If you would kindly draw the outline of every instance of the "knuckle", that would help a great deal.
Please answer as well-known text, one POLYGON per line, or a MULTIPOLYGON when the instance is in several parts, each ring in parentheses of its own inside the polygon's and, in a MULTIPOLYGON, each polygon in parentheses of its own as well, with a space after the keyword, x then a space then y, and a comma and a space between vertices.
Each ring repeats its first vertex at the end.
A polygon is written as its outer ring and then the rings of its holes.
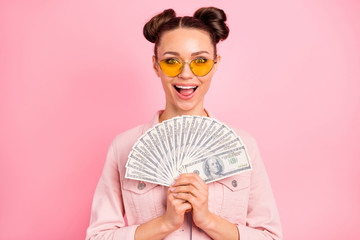
POLYGON ((167 199, 170 203, 171 202, 173 198, 172 197, 170 193, 167 197, 167 199))
POLYGON ((194 173, 193 173, 189 176, 192 180, 196 180, 198 175, 194 173))
POLYGON ((182 199, 187 200, 188 200, 188 194, 184 193, 182 193, 181 196, 182 199))

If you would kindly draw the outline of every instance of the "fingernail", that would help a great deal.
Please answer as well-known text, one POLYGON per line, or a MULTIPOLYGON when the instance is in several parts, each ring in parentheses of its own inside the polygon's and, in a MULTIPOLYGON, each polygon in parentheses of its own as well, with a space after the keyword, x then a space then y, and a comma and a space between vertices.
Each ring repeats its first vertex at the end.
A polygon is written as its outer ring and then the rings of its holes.
POLYGON ((173 191, 177 188, 175 187, 174 187, 169 190, 172 191, 173 191))
POLYGON ((176 193, 174 193, 173 196, 175 197, 179 194, 176 193))

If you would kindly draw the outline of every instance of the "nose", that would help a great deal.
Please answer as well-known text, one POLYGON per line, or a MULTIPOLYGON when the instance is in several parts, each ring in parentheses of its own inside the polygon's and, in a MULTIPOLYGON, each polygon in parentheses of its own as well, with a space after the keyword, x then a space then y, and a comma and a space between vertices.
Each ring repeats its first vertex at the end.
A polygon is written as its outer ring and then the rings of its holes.
POLYGON ((189 79, 193 77, 194 75, 192 71, 191 70, 189 63, 185 62, 187 63, 184 63, 184 66, 182 71, 178 76, 183 79, 189 79))

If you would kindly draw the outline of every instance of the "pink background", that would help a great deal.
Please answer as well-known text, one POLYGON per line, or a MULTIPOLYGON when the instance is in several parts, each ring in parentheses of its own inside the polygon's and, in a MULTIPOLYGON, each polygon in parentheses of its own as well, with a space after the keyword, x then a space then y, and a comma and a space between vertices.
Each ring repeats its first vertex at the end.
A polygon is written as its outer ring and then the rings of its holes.
POLYGON ((181 14, 191 15, 198 7, 213 5, 226 10, 231 31, 228 39, 219 45, 222 61, 206 99, 206 108, 219 119, 253 134, 257 140, 269 174, 281 217, 285 239, 359 239, 360 207, 359 143, 360 137, 360 1, 289 1, 285 0, 267 1, 142 1, 108 1, 80 0, 26 1, 10 0, 0 2, 0 239, 84 239, 89 220, 92 197, 103 166, 108 146, 115 135, 150 119, 156 110, 165 106, 161 83, 152 70, 151 59, 153 46, 142 37, 142 27, 149 17, 171 6, 181 14))

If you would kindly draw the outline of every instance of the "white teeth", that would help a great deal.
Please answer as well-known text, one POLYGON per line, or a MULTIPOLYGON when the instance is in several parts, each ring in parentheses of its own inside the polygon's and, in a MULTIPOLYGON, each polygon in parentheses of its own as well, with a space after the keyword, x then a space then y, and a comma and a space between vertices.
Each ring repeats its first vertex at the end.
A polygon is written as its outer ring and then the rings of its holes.
POLYGON ((198 87, 196 86, 184 86, 174 85, 178 88, 183 89, 192 89, 198 87))

